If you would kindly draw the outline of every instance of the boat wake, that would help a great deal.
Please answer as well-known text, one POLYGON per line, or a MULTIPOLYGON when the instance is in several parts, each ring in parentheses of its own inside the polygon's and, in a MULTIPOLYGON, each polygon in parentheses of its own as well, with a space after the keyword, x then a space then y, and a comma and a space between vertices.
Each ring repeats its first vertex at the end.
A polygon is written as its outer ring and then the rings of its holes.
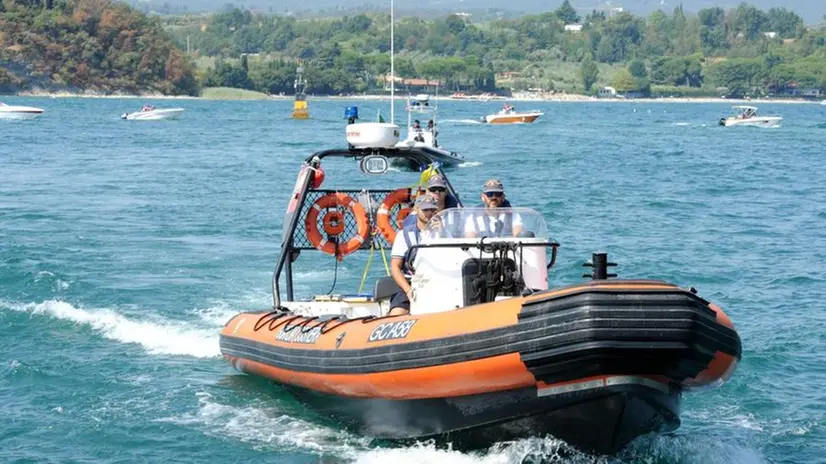
POLYGON ((483 163, 482 162, 474 161, 469 161, 461 163, 457 166, 460 168, 464 168, 477 167, 482 165, 483 163))
POLYGON ((279 452, 294 451, 341 458, 341 462, 352 462, 358 457, 358 453, 368 448, 371 439, 358 437, 332 428, 322 426, 290 415, 271 401, 272 406, 266 406, 260 401, 250 406, 240 407, 223 404, 207 392, 196 393, 198 400, 197 411, 179 416, 158 419, 155 421, 193 427, 208 435, 236 440, 258 449, 268 449, 279 452))
POLYGON ((111 309, 105 308, 78 308, 64 301, 48 300, 38 303, 14 303, 0 300, 0 311, 8 310, 50 317, 90 327, 104 338, 124 343, 139 345, 151 354, 190 356, 200 358, 220 357, 218 337, 218 330, 238 308, 220 307, 210 308, 196 312, 199 321, 191 322, 178 321, 156 316, 148 320, 136 320, 111 309))
POLYGON ((437 446, 431 441, 397 447, 378 444, 371 439, 295 417, 295 413, 279 404, 278 400, 253 400, 253 404, 241 407, 224 404, 208 392, 199 392, 197 411, 180 416, 158 419, 157 422, 166 422, 198 429, 207 435, 237 440, 254 448, 281 452, 288 451, 311 454, 322 458, 323 463, 383 464, 389 462, 396 464, 475 464, 570 463, 680 462, 718 464, 729 463, 752 464, 767 462, 757 451, 696 434, 671 436, 652 435, 641 437, 618 455, 611 457, 585 454, 552 437, 533 438, 497 443, 487 449, 474 452, 465 452, 437 446))
POLYGON ((472 119, 446 119, 439 122, 443 123, 464 124, 486 124, 478 120, 472 119))

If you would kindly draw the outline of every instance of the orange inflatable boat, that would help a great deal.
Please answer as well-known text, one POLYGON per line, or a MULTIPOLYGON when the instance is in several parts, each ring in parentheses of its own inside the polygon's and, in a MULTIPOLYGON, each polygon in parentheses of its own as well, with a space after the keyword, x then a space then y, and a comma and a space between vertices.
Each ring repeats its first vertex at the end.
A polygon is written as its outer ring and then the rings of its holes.
MULTIPOLYGON (((732 374, 742 353, 739 336, 723 311, 689 290, 662 281, 611 279, 606 254, 593 255, 591 281, 555 289, 548 286, 548 272, 556 259, 558 244, 550 239, 542 217, 528 208, 503 211, 523 226, 524 232, 466 239, 448 224, 469 224, 476 215, 490 213, 473 208, 446 209, 436 216, 439 227, 423 231, 416 258, 410 315, 387 317, 390 296, 398 289, 390 278, 377 279, 370 294, 318 296, 301 300, 293 297, 292 267, 301 250, 320 250, 341 259, 388 241, 375 224, 369 201, 364 211, 350 203, 355 191, 321 189, 320 163, 328 156, 360 158, 362 169, 382 170, 379 162, 364 163, 365 157, 403 157, 429 166, 425 151, 383 148, 364 151, 356 149, 323 151, 308 159, 301 172, 288 208, 283 247, 274 278, 275 310, 237 314, 221 331, 220 344, 223 355, 237 370, 270 379, 288 388, 307 405, 352 430, 371 437, 400 440, 433 438, 460 448, 483 447, 502 440, 551 434, 585 451, 613 453, 641 434, 674 430, 679 426, 680 401, 683 391, 720 384, 732 374), (333 218, 313 206, 319 198, 341 202, 333 218), (312 243, 309 237, 346 246, 312 243), (282 299, 281 280, 286 282, 286 298, 282 299), (321 234, 306 234, 308 228, 321 230, 321 234)), ((396 188, 365 192, 378 202, 396 188)), ((388 224, 398 227, 392 210, 388 224)))

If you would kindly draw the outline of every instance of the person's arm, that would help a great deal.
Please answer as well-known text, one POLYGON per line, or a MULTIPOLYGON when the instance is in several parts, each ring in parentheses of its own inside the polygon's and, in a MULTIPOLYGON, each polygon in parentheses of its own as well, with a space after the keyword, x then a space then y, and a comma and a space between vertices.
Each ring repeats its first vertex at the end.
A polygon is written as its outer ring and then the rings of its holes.
POLYGON ((390 267, 391 275, 396 283, 400 288, 403 291, 409 296, 411 287, 406 278, 403 271, 404 261, 404 256, 407 251, 407 244, 404 237, 404 230, 399 230, 393 244, 391 251, 391 263, 390 267))
POLYGON ((469 238, 476 238, 478 235, 474 224, 475 216, 471 214, 466 220, 464 226, 464 237, 469 238))
POLYGON ((393 278, 396 283, 404 293, 408 295, 409 299, 411 287, 404 274, 402 270, 403 264, 403 258, 392 257, 391 262, 391 274, 393 278))
POLYGON ((513 223, 513 236, 518 237, 524 230, 523 222, 521 216, 517 213, 513 213, 513 219, 512 217, 513 223))

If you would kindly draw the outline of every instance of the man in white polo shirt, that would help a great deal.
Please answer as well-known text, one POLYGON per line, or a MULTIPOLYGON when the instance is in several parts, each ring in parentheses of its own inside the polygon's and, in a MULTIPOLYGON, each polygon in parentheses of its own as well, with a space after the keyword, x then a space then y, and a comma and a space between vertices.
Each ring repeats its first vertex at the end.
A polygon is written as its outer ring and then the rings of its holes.
POLYGON ((403 315, 409 313, 411 296, 411 286, 408 280, 414 273, 413 264, 417 249, 410 250, 414 245, 418 245, 421 236, 421 232, 439 208, 437 202, 432 196, 425 194, 418 197, 414 206, 414 211, 416 218, 416 223, 405 227, 398 233, 394 241, 391 252, 391 275, 401 291, 393 295, 390 304, 391 309, 388 315, 403 315))

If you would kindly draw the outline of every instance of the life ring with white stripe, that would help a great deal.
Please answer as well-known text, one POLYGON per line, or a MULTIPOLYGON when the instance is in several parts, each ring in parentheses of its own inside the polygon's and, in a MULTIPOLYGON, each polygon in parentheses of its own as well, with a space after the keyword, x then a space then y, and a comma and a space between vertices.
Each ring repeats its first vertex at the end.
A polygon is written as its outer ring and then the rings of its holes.
POLYGON ((412 200, 410 188, 400 188, 387 195, 378 210, 376 220, 377 228, 391 245, 397 236, 397 231, 402 229, 404 219, 410 214, 411 210, 410 204, 412 200), (400 206, 396 215, 395 228, 391 222, 392 211, 396 204, 400 206))
POLYGON ((370 232, 369 219, 363 207, 346 194, 337 192, 328 194, 315 201, 308 211, 305 223, 305 229, 309 242, 317 249, 327 254, 334 255, 340 261, 343 257, 352 253, 362 247, 370 232), (357 230, 354 236, 344 243, 340 238, 345 231, 344 222, 344 215, 342 210, 349 210, 356 220, 357 230), (322 212, 325 211, 321 227, 324 233, 319 228, 318 219, 322 212))

